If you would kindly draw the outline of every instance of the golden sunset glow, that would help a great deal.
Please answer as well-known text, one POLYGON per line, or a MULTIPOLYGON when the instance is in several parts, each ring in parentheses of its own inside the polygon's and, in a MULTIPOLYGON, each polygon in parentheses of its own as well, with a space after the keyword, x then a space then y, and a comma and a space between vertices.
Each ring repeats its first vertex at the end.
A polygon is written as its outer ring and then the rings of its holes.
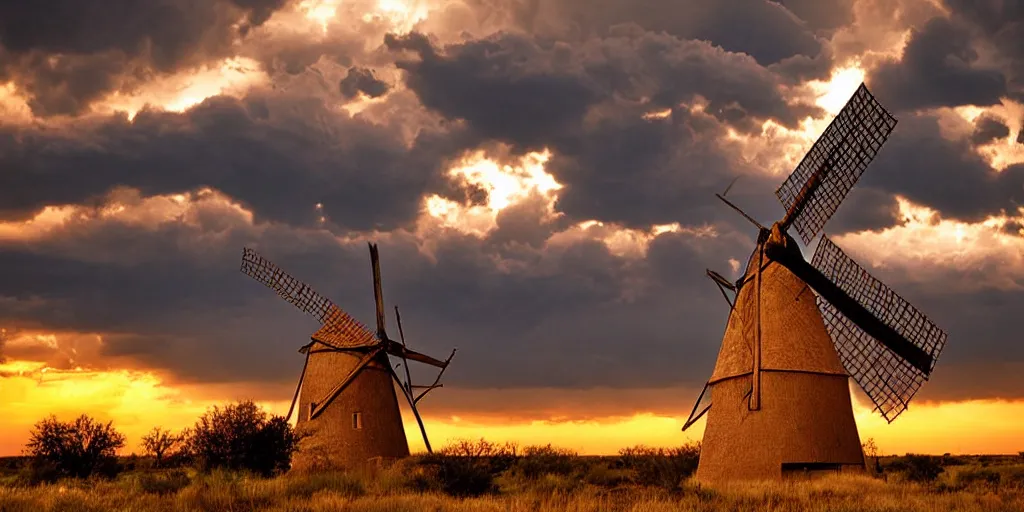
POLYGON ((549 209, 553 208, 557 190, 563 187, 543 169, 551 154, 546 151, 539 153, 530 153, 515 164, 501 164, 485 157, 484 152, 476 152, 467 156, 457 165, 448 171, 448 176, 457 182, 461 182, 486 192, 486 203, 466 206, 433 194, 425 200, 425 213, 443 226, 479 236, 484 235, 495 228, 498 213, 512 205, 533 197, 543 198, 549 209))
POLYGON ((339 1, 335 0, 304 0, 298 4, 298 8, 305 13, 306 17, 320 25, 324 33, 327 33, 330 20, 334 18, 336 14, 339 1))
POLYGON ((548 247, 555 248, 567 246, 581 240, 597 240, 603 243, 613 255, 625 258, 640 258, 646 256, 649 245, 657 236, 666 233, 683 233, 698 238, 718 236, 713 226, 684 227, 677 223, 651 226, 649 230, 632 229, 617 225, 604 223, 591 220, 582 222, 564 231, 554 234, 547 242, 548 247))
MULTIPOLYGON (((0 402, 5 404, 4 422, 0 426, 0 454, 19 454, 29 436, 32 424, 51 414, 63 420, 69 420, 81 414, 86 413, 102 421, 113 421, 117 429, 127 436, 124 454, 140 450, 141 437, 155 426, 177 431, 189 426, 210 407, 234 400, 248 398, 243 394, 236 396, 193 397, 179 389, 165 384, 161 378, 149 372, 126 370, 90 370, 86 369, 58 370, 47 367, 45 363, 29 361, 0 363, 0 374, 5 376, 0 392, 0 402)), ((256 402, 267 410, 279 414, 287 412, 288 402, 283 400, 279 402, 256 402)))
MULTIPOLYGON (((156 425, 176 432, 190 425, 211 406, 252 397, 239 388, 218 396, 216 388, 200 391, 199 387, 170 385, 152 372, 128 370, 53 370, 41 362, 16 361, 0 364, 4 385, 0 390, 0 400, 11 407, 5 410, 5 421, 0 426, 0 453, 20 453, 33 423, 51 413, 65 420, 86 412, 103 421, 111 420, 128 437, 124 453, 139 452, 141 437, 156 425)), ((582 419, 560 419, 555 416, 503 420, 494 414, 481 416, 469 412, 446 416, 433 415, 426 409, 424 418, 433 444, 437 448, 455 440, 484 438, 497 442, 515 442, 521 446, 550 444, 588 454, 612 454, 622 448, 639 444, 665 448, 702 439, 704 419, 683 433, 680 429, 690 406, 680 398, 673 413, 643 413, 582 419)), ((884 454, 921 453, 1012 453, 1024 449, 1024 441, 1019 434, 1019 418, 1024 415, 1024 401, 979 400, 975 401, 915 404, 895 422, 889 425, 867 405, 855 399, 854 412, 862 441, 872 437, 884 454), (985 431, 986 436, 964 436, 962 432, 985 431)), ((279 385, 280 400, 256 400, 259 405, 273 414, 283 414, 288 411, 290 384, 279 385)), ((404 425, 412 452, 425 450, 416 422, 409 411, 403 408, 404 425)), ((600 403, 608 390, 578 391, 577 398, 600 403)), ((488 394, 493 402, 500 403, 503 391, 493 390, 488 394)))
POLYGON ((33 117, 29 105, 16 86, 13 82, 0 85, 0 120, 7 122, 14 122, 21 123, 30 122, 33 117))
POLYGON ((427 18, 428 12, 426 2, 422 0, 378 0, 375 12, 364 14, 363 21, 370 22, 384 20, 391 26, 396 33, 406 33, 412 30, 416 24, 427 18))
POLYGON ((1005 229, 1010 221, 1024 222, 1024 208, 1019 209, 1018 217, 993 216, 981 222, 972 224, 941 218, 936 211, 913 203, 898 196, 899 214, 904 224, 881 230, 847 234, 836 237, 836 242, 857 255, 859 263, 873 267, 888 267, 914 269, 907 276, 924 281, 933 278, 935 273, 945 268, 953 268, 965 270, 993 265, 1002 271, 998 274, 986 273, 988 281, 974 275, 968 284, 974 286, 1000 288, 1020 286, 1007 277, 1024 278, 1024 232, 1012 233, 1005 229))
POLYGON ((991 116, 1003 123, 1010 129, 1007 136, 998 138, 977 148, 978 153, 996 170, 1001 171, 1012 165, 1024 163, 1024 144, 1018 143, 1017 139, 1024 124, 1024 105, 1004 98, 1000 104, 989 107, 963 106, 951 109, 956 115, 956 119, 947 119, 943 125, 944 135, 950 137, 970 137, 983 115, 991 116))
POLYGON ((864 70, 855 66, 834 70, 829 82, 813 81, 807 84, 815 92, 817 97, 815 103, 830 114, 830 119, 839 112, 864 80, 865 76, 864 70))
POLYGON ((109 194, 102 206, 96 208, 74 205, 48 206, 33 217, 24 221, 0 221, 0 242, 36 240, 73 227, 83 228, 90 223, 113 221, 124 225, 154 228, 164 223, 172 222, 199 226, 201 212, 215 212, 221 216, 221 221, 232 221, 236 223, 252 224, 252 213, 220 193, 208 188, 195 192, 144 197, 135 189, 117 189, 109 194))
POLYGON ((182 112, 213 96, 223 95, 241 97, 252 87, 267 83, 268 78, 255 61, 244 57, 228 58, 217 64, 150 82, 129 94, 115 93, 94 108, 99 112, 124 111, 131 119, 148 104, 167 111, 182 112))
POLYGON ((814 81, 806 83, 797 97, 822 108, 827 114, 817 118, 807 117, 801 120, 797 129, 790 129, 770 119, 763 122, 760 134, 752 136, 744 135, 729 127, 725 138, 718 142, 756 171, 778 176, 788 175, 797 166, 808 150, 832 121, 834 115, 840 111, 862 82, 865 75, 864 70, 854 65, 835 70, 829 81, 814 81))

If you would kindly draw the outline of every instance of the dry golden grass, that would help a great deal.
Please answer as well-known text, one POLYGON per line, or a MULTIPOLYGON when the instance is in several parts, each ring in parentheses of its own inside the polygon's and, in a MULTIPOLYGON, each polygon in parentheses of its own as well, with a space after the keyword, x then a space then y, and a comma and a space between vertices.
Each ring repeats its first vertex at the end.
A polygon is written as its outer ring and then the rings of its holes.
MULTIPOLYGON (((178 471, 125 474, 112 481, 72 482, 34 487, 0 486, 0 512, 43 511, 246 511, 255 510, 308 512, 333 511, 532 511, 620 511, 643 512, 716 510, 745 511, 1024 511, 1024 489, 1015 483, 957 485, 956 472, 948 472, 934 485, 888 482, 866 476, 836 476, 803 481, 736 484, 715 489, 703 488, 687 482, 677 491, 619 483, 612 486, 595 485, 573 476, 548 475, 529 481, 508 474, 498 478, 499 493, 475 498, 458 499, 435 491, 421 492, 423 481, 410 463, 365 473, 331 473, 286 476, 270 479, 218 472, 207 475, 178 471)), ((970 471, 970 466, 960 468, 957 472, 970 471)))

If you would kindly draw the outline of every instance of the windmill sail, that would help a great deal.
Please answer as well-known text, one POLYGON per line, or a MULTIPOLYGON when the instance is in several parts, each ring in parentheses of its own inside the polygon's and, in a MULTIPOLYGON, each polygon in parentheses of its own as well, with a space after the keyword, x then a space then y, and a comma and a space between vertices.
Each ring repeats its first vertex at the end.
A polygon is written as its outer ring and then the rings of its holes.
POLYGON ((930 373, 946 341, 947 335, 922 313, 885 285, 869 274, 826 237, 822 237, 816 250, 811 264, 862 306, 912 344, 928 354, 931 360, 926 372, 912 364, 860 328, 832 304, 819 296, 817 301, 828 331, 845 368, 871 399, 886 420, 891 422, 902 413, 930 373))
POLYGON ((852 97, 808 152, 794 171, 775 193, 787 210, 787 217, 782 221, 783 227, 795 226, 805 244, 810 243, 837 209, 849 191, 860 177, 895 127, 897 120, 879 104, 862 83, 852 97))
POLYGON ((241 267, 242 272, 275 291, 280 296, 301 310, 314 316, 323 325, 311 338, 323 343, 338 347, 347 347, 370 346, 379 343, 376 337, 361 324, 334 304, 331 300, 319 294, 309 286, 290 275, 252 249, 244 248, 241 267))

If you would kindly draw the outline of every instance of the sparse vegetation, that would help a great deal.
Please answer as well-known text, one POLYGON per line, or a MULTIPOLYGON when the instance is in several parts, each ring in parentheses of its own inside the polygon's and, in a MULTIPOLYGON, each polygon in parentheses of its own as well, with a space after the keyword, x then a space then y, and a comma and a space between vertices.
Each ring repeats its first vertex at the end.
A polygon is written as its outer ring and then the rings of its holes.
POLYGON ((642 485, 657 486, 671 491, 679 489, 683 481, 691 476, 696 470, 699 459, 700 449, 700 443, 693 443, 681 447, 668 449, 647 447, 642 445, 621 450, 619 456, 619 463, 620 467, 634 471, 636 482, 642 485))
POLYGON ((906 479, 913 482, 924 483, 934 482, 944 470, 940 462, 940 458, 926 455, 908 454, 889 465, 894 470, 903 474, 906 479))
POLYGON ((699 443, 669 449, 640 446, 623 449, 617 457, 586 457, 551 445, 520 447, 481 440, 457 440, 431 455, 415 456, 386 465, 345 472, 330 471, 272 476, 287 468, 298 439, 282 418, 267 415, 250 401, 221 408, 212 408, 190 429, 178 437, 157 427, 143 438, 147 457, 132 455, 118 459, 113 454, 126 440, 109 423, 103 424, 84 416, 66 424, 50 417, 36 424, 25 457, 0 458, 0 512, 82 510, 202 511, 206 510, 341 511, 410 510, 495 511, 737 510, 921 510, 998 511, 1024 509, 1024 464, 1018 456, 880 456, 869 438, 864 451, 882 471, 877 475, 837 475, 769 483, 740 483, 714 488, 703 487, 691 480, 699 459, 699 443), (190 459, 195 465, 179 465, 190 459))
MULTIPOLYGON (((254 474, 217 470, 206 473, 193 469, 150 469, 127 471, 113 480, 69 480, 36 486, 0 485, 0 512, 76 510, 89 511, 113 510, 180 511, 228 510, 307 511, 518 511, 695 511, 699 510, 812 511, 839 510, 876 511, 1004 511, 1024 509, 1024 465, 1014 456, 988 460, 988 467, 982 468, 978 457, 961 457, 966 462, 940 474, 932 484, 921 484, 900 478, 887 481, 864 475, 838 475, 809 480, 740 484, 711 489, 686 481, 675 489, 639 483, 635 470, 621 468, 622 457, 571 456, 573 470, 569 475, 547 474, 527 480, 515 468, 529 450, 524 447, 507 469, 493 476, 494 489, 479 496, 448 496, 430 471, 429 456, 413 457, 383 468, 354 472, 327 472, 264 478, 254 474), (623 478, 594 478, 590 475, 602 473, 623 478)), ((892 467, 902 465, 904 457, 885 457, 881 460, 888 473, 899 473, 892 467)), ((640 468, 655 449, 631 450, 640 468)))

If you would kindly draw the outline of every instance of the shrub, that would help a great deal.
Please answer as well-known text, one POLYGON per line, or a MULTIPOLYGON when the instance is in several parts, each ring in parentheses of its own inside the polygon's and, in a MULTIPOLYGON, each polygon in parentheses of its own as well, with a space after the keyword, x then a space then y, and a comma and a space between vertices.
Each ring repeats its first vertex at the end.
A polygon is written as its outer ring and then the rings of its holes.
POLYGON ((510 443, 501 445, 482 439, 478 440, 458 440, 444 447, 437 453, 424 456, 420 463, 430 467, 432 475, 440 484, 442 491, 450 495, 462 497, 471 496, 478 496, 496 491, 497 487, 494 481, 494 476, 513 466, 517 459, 517 446, 510 443))
POLYGON ((620 450, 619 467, 631 470, 635 473, 635 481, 640 485, 656 486, 671 490, 677 490, 682 482, 696 471, 700 452, 700 443, 691 443, 680 447, 668 449, 639 446, 620 450))
POLYGON ((907 454, 906 456, 893 462, 890 466, 892 469, 903 473, 906 479, 915 482, 929 483, 935 481, 944 470, 941 466, 937 457, 923 455, 907 454))
POLYGON ((514 464, 514 471, 527 479, 536 479, 546 474, 563 475, 570 475, 574 470, 574 458, 578 456, 575 452, 554 447, 550 444, 543 446, 532 446, 524 448, 522 457, 514 464))
POLYGON ((138 487, 142 492, 163 495, 176 493, 190 484, 191 480, 185 472, 178 469, 166 472, 148 472, 140 473, 137 478, 137 483, 138 487))
POLYGON ((61 477, 84 478, 94 475, 113 476, 118 472, 116 451, 124 446, 125 437, 114 429, 111 422, 104 424, 97 422, 85 414, 70 422, 62 422, 51 416, 35 424, 25 451, 32 457, 28 478, 33 483, 44 481, 52 482, 61 477))
POLYGON ((160 467, 164 461, 166 455, 169 455, 181 442, 183 438, 179 435, 174 435, 169 431, 156 427, 151 432, 142 437, 142 445, 147 455, 152 455, 155 459, 154 467, 160 467))
POLYGON ((508 443, 500 444, 491 442, 482 438, 478 440, 457 440, 441 449, 440 453, 447 456, 467 457, 485 462, 491 472, 495 474, 508 470, 515 464, 518 458, 518 446, 514 443, 508 443))
POLYGON ((424 456, 422 463, 431 467, 434 478, 440 483, 441 490, 447 494, 459 497, 467 497, 478 496, 496 491, 494 475, 485 461, 478 458, 440 453, 424 456))
POLYGON ((215 406, 202 416, 193 427, 185 432, 184 449, 201 470, 208 471, 215 468, 252 471, 264 477, 289 469, 292 454, 296 451, 299 438, 283 416, 270 416, 251 401, 243 401, 220 408, 215 406))
POLYGON ((974 484, 982 484, 994 486, 998 486, 1002 477, 999 472, 989 469, 984 468, 977 470, 965 470, 960 472, 957 476, 957 482, 964 486, 974 484))
POLYGON ((589 484, 604 487, 615 487, 621 484, 630 482, 625 470, 609 468, 606 463, 602 462, 591 465, 583 476, 583 480, 589 484))

